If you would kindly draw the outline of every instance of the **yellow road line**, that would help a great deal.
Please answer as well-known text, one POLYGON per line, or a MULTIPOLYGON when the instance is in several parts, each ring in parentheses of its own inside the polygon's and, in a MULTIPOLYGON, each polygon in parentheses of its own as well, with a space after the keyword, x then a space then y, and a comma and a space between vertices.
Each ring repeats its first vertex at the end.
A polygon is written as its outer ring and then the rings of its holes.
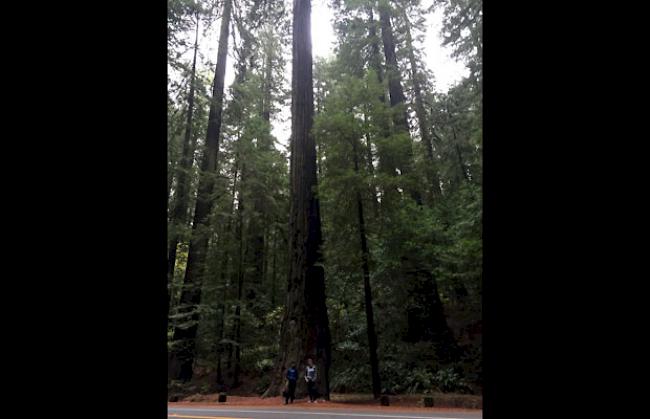
POLYGON ((172 414, 168 414, 168 417, 181 418, 202 419, 253 419, 251 418, 235 418, 231 417, 211 416, 192 416, 184 415, 172 414))

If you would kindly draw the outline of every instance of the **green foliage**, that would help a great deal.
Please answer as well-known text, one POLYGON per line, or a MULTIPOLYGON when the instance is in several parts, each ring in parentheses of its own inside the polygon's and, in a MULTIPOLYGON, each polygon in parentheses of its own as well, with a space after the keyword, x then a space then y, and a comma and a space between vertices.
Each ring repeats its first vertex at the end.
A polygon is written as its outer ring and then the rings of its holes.
MULTIPOLYGON (((418 205, 404 192, 424 182, 429 163, 424 157, 424 149, 415 144, 414 172, 397 176, 381 167, 405 167, 412 145, 408 135, 387 134, 382 128, 391 118, 391 111, 377 99, 383 90, 368 60, 360 56, 353 62, 349 52, 363 43, 360 35, 369 28, 363 22, 363 2, 344 2, 338 11, 339 53, 334 61, 316 63, 315 73, 319 108, 314 127, 319 149, 322 176, 319 187, 323 219, 330 319, 335 349, 332 384, 336 389, 348 391, 366 391, 370 382, 368 367, 360 368, 359 357, 367 358, 367 342, 361 284, 356 192, 361 192, 370 250, 373 302, 379 338, 380 368, 383 388, 393 392, 418 392, 442 386, 446 392, 465 389, 459 373, 450 374, 436 361, 436 343, 405 344, 402 340, 408 324, 404 309, 427 310, 424 301, 411 298, 429 279, 425 276, 413 276, 408 272, 415 268, 430 271, 438 286, 441 298, 453 318, 452 327, 463 349, 460 365, 464 375, 478 381, 480 373, 476 343, 463 334, 480 316, 480 286, 482 266, 481 226, 480 159, 481 138, 478 96, 471 84, 460 84, 446 95, 433 96, 428 92, 426 98, 435 128, 438 165, 444 195, 429 206, 418 205), (373 189, 378 190, 381 210, 378 214, 372 211, 373 189), (368 172, 370 154, 378 171, 368 172), (462 165, 458 163, 458 149, 462 155, 462 165)), ((414 17, 418 5, 409 5, 416 40, 422 20, 414 17)), ((431 92, 430 74, 420 69, 421 86, 431 92)), ((396 35, 400 39, 404 21, 397 18, 396 35)))
POLYGON ((450 392, 466 392, 468 388, 467 384, 464 381, 459 373, 455 372, 453 368, 446 368, 438 371, 433 378, 433 381, 440 391, 447 393, 450 392))
POLYGON ((255 365, 260 374, 268 373, 272 368, 274 365, 274 360, 269 358, 264 358, 257 361, 256 361, 255 365))
POLYGON ((336 370, 330 380, 331 391, 338 393, 365 392, 371 392, 370 377, 370 373, 366 363, 364 362, 347 368, 343 370, 336 370))
MULTIPOLYGON (((364 296, 359 208, 363 209, 374 314, 382 389, 391 393, 470 392, 482 384, 481 322, 482 240, 482 101, 480 81, 481 2, 476 0, 443 0, 434 2, 444 8, 445 41, 470 68, 471 75, 446 92, 435 92, 433 76, 422 60, 422 37, 425 32, 423 4, 417 0, 381 2, 389 6, 407 103, 398 109, 389 106, 377 0, 332 0, 336 15, 336 58, 314 62, 315 116, 313 131, 317 145, 318 185, 324 242, 323 247, 328 313, 332 338, 331 390, 341 392, 371 392, 371 381, 364 296), (441 342, 420 336, 409 342, 409 310, 425 314, 431 302, 421 295, 434 287, 439 294, 446 320, 461 351, 455 363, 437 359, 441 342), (413 114, 415 82, 422 90, 427 125, 421 127, 433 137, 433 163, 418 135, 395 131, 393 113, 408 110, 412 129, 421 123, 413 114), (433 173, 439 178, 441 194, 417 203, 409 192, 421 190, 433 173), (407 27, 412 39, 407 43, 407 27)), ((287 217, 290 197, 288 156, 271 133, 281 107, 288 105, 284 70, 291 25, 282 2, 247 0, 235 3, 232 28, 235 81, 227 88, 217 170, 212 197, 214 209, 207 227, 194 230, 188 225, 169 224, 169 234, 180 234, 172 293, 168 347, 174 349, 172 330, 197 325, 192 315, 198 313, 197 366, 213 375, 220 361, 225 383, 231 385, 235 350, 241 350, 241 377, 257 377, 253 390, 261 394, 268 386, 278 353, 289 260, 287 217), (190 238, 195 234, 210 238, 201 291, 201 303, 182 315, 178 309, 190 238)), ((192 46, 197 15, 204 29, 217 17, 214 1, 169 0, 168 170, 170 203, 175 190, 185 124, 190 62, 186 53, 192 46)), ((190 174, 190 206, 194 207, 200 157, 207 124, 212 71, 202 62, 197 75, 193 128, 196 150, 190 174)))
POLYGON ((271 382, 271 376, 269 372, 267 371, 264 375, 260 375, 259 378, 256 379, 254 391, 256 394, 261 395, 264 393, 269 386, 271 382))
POLYGON ((394 388, 395 392, 410 394, 418 393, 431 387, 433 382, 433 376, 428 369, 420 367, 409 371, 405 376, 399 377, 400 378, 394 388))

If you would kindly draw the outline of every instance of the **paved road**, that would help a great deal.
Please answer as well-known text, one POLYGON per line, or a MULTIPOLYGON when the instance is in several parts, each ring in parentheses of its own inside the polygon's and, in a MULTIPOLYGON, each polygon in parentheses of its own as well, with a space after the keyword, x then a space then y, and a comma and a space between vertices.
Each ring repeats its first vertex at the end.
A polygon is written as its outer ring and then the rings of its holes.
POLYGON ((420 412, 414 412, 393 410, 385 412, 374 410, 355 410, 347 413, 342 409, 310 409, 306 410, 275 408, 234 407, 230 408, 202 408, 168 407, 168 419, 232 419, 236 418, 257 419, 366 419, 370 418, 387 419, 482 419, 481 411, 471 412, 427 413, 424 409, 420 412))

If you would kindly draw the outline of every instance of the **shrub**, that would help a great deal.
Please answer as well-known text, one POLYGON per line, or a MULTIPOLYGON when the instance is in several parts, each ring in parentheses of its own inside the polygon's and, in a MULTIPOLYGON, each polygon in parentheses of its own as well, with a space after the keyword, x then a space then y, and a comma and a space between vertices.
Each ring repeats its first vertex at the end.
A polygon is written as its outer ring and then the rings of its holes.
POLYGON ((460 374, 455 371, 454 368, 445 368, 437 371, 433 378, 435 384, 439 390, 445 393, 452 392, 462 392, 460 393, 468 392, 469 388, 468 386, 460 374))

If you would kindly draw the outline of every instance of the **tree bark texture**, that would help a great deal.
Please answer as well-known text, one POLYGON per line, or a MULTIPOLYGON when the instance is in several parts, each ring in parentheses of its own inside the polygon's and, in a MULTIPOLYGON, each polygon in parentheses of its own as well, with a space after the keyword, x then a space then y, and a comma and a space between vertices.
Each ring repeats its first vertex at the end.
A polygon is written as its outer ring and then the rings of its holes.
MULTIPOLYGON (((281 327, 280 353, 272 381, 264 396, 276 396, 280 394, 286 369, 292 363, 296 363, 302 375, 307 358, 312 358, 316 365, 319 377, 317 385, 318 391, 325 399, 329 398, 330 334, 325 298, 325 285, 324 270, 321 264, 321 229, 319 203, 316 193, 317 178, 316 169, 316 150, 312 130, 314 109, 313 100, 312 61, 310 23, 311 7, 310 0, 294 0, 293 7, 292 117, 291 156, 290 176, 291 186, 291 204, 289 226, 289 273, 284 316, 281 327)), ((304 394, 306 390, 304 379, 299 378, 296 395, 304 394)))

